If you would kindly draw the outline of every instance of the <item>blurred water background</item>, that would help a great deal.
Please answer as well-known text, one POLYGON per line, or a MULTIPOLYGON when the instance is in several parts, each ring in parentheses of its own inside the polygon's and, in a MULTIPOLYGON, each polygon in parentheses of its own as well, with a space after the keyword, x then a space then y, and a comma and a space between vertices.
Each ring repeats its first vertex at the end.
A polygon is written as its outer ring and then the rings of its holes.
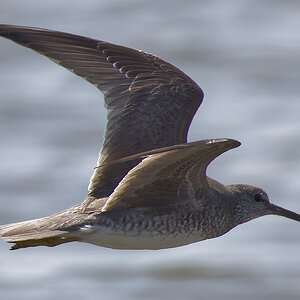
MULTIPOLYGON (((300 53, 300 2, 291 0, 213 0, 209 1, 155 0, 149 1, 127 0, 72 0, 32 1, 1 0, 0 5, 0 22, 48 28, 92 37, 154 53, 180 68, 200 84, 205 93, 205 100, 195 117, 189 133, 189 141, 207 138, 224 137, 234 138, 242 142, 242 146, 218 158, 207 171, 209 175, 225 184, 246 183, 263 187, 273 202, 300 213, 300 53)), ((33 248, 10 252, 7 244, 0 242, 0 299, 123 299, 208 299, 261 299, 265 300, 300 299, 300 227, 296 222, 275 216, 267 216, 238 227, 222 237, 175 249, 155 251, 118 251, 85 244, 73 243, 53 248, 33 248)), ((86 195, 88 182, 96 162, 106 121, 102 95, 91 85, 43 57, 8 40, 0 39, 0 224, 31 219, 51 214, 81 202, 86 195)))

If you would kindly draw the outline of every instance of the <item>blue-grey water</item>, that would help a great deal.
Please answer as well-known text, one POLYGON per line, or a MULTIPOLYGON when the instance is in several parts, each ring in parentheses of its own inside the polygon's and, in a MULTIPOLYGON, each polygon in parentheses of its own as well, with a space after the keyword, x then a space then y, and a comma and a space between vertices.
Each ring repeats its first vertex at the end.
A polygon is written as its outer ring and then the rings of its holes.
MULTIPOLYGON (((155 0, 149 1, 127 0, 72 0, 32 1, 1 0, 0 5, 0 22, 49 28, 89 36, 155 53, 180 68, 200 84, 205 93, 205 99, 194 119, 189 134, 189 141, 217 137, 230 137, 242 141, 242 146, 223 155, 210 166, 207 174, 226 184, 245 183, 259 186, 268 191, 271 201, 300 213, 300 1, 234 0, 189 1, 155 0)), ((300 225, 294 221, 274 216, 266 216, 238 227, 222 237, 175 249, 155 251, 118 251, 85 244, 73 243, 53 248, 33 248, 11 252, 7 244, 0 242, 0 299, 77 299, 198 299, 209 300, 220 299, 231 300, 260 299, 265 300, 300 299, 300 225)), ((0 39, 0 223, 16 222, 48 215, 81 202, 87 192, 87 186, 101 146, 105 120, 102 95, 91 85, 43 57, 8 40, 0 39)))

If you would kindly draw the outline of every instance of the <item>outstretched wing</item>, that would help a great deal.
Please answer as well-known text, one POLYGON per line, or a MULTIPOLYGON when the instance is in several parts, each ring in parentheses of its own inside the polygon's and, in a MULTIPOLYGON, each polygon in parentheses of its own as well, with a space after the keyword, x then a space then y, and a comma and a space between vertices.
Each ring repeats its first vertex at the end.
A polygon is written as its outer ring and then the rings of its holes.
MULTIPOLYGON (((206 174, 206 169, 211 161, 221 154, 240 145, 238 141, 227 139, 213 139, 200 141, 158 149, 149 152, 150 155, 145 158, 135 167, 129 171, 114 191, 109 197, 103 209, 104 212, 122 209, 129 207, 140 207, 164 205, 176 202, 182 200, 188 200, 200 198, 207 191, 208 185, 206 174)), ((140 155, 145 156, 147 152, 140 155)))
MULTIPOLYGON (((157 57, 144 52, 80 36, 49 30, 9 25, 0 25, 0 36, 10 39, 45 56, 95 85, 104 95, 106 108, 108 109, 107 119, 108 119, 103 146, 99 156, 98 165, 106 164, 119 158, 154 149, 186 142, 188 129, 191 121, 203 98, 202 90, 187 76, 177 68, 157 57)), ((110 167, 96 168, 91 180, 89 188, 91 195, 98 198, 110 195, 114 189, 131 168, 137 164, 140 160, 122 163, 110 167)))

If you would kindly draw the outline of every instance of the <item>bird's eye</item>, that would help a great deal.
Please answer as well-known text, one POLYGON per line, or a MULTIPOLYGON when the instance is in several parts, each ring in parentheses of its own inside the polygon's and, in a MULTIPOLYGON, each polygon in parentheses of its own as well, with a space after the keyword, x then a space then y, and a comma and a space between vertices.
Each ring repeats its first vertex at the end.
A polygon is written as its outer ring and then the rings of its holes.
POLYGON ((254 195, 254 199, 256 202, 260 202, 264 200, 263 199, 262 195, 258 193, 259 194, 254 195))

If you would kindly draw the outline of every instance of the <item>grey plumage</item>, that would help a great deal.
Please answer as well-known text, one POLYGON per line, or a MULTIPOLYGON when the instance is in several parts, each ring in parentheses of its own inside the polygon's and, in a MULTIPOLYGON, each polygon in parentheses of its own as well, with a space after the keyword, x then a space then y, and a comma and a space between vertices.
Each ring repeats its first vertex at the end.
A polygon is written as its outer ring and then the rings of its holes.
MULTIPOLYGON (((105 105, 108 110, 105 137, 99 159, 98 165, 105 164, 113 160, 130 155, 154 149, 187 142, 187 134, 190 123, 203 98, 203 91, 189 77, 175 67, 156 56, 140 51, 80 36, 64 33, 40 29, 5 25, 1 25, 0 30, 0 35, 36 51, 85 79, 97 87, 104 95, 105 105)), ((138 161, 111 167, 96 169, 89 186, 90 194, 98 198, 108 196, 118 184, 125 175, 138 161)))
POLYGON ((203 99, 203 93, 200 87, 180 70, 158 57, 145 52, 124 47, 93 39, 65 33, 42 29, 0 24, 0 35, 36 51, 85 79, 97 87, 104 95, 105 105, 108 111, 105 137, 96 168, 90 182, 88 195, 84 202, 58 214, 36 220, 0 226, 0 236, 9 242, 15 243, 12 249, 41 245, 52 246, 71 241, 82 241, 112 248, 141 249, 154 249, 174 247, 222 235, 237 225, 266 214, 276 214, 300 221, 300 215, 271 204, 265 192, 258 188, 245 185, 235 185, 225 186, 206 176, 206 169, 211 161, 224 152, 239 146, 239 142, 229 139, 213 139, 187 143, 187 132, 193 117, 203 99))

